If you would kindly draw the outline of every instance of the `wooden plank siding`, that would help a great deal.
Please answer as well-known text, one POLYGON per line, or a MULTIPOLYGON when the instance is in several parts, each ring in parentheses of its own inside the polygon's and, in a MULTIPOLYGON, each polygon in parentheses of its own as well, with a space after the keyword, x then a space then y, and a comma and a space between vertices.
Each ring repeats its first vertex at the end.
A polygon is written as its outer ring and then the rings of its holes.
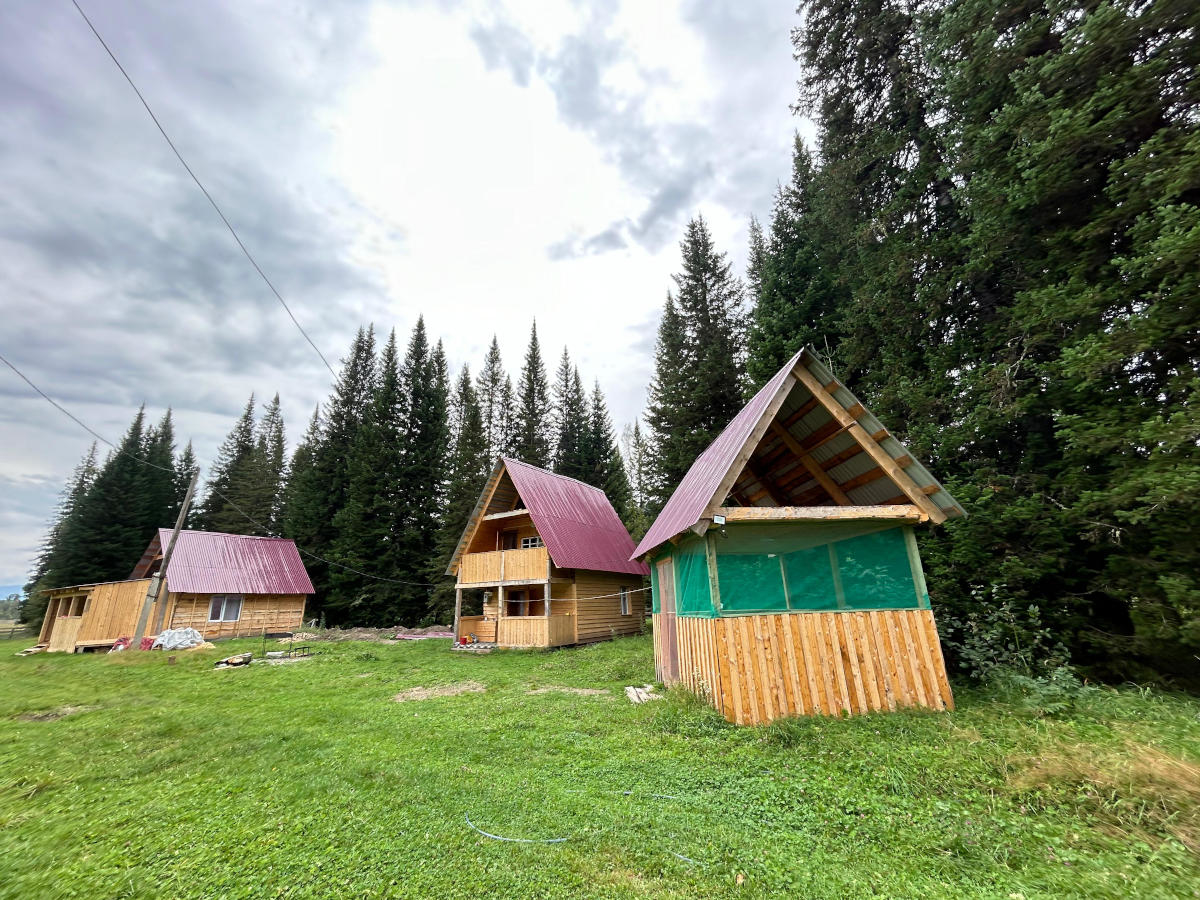
MULTIPOLYGON (((738 724, 759 725, 784 717, 815 714, 840 716, 919 706, 940 710, 953 708, 953 699, 931 610, 899 610, 787 613, 713 618, 677 617, 675 626, 679 657, 679 683, 717 708, 727 719, 738 724)), ((664 616, 654 615, 654 647, 657 661, 664 647, 664 616)))
MULTIPOLYGON (((641 632, 645 614, 645 591, 638 590, 644 586, 641 576, 577 570, 572 591, 576 604, 576 642, 583 643, 609 639, 616 636, 637 634, 641 632), (619 592, 623 586, 629 590, 629 615, 621 615, 619 592)), ((554 600, 554 611, 559 612, 559 602, 554 600)))
POLYGON ((239 620, 235 622, 208 622, 211 596, 207 594, 171 594, 170 628, 194 628, 202 633, 207 639, 259 634, 265 629, 268 633, 298 630, 303 623, 305 595, 245 595, 239 620))
POLYGON ((534 581, 545 578, 549 556, 545 547, 522 550, 493 551, 465 554, 462 558, 457 582, 464 586, 487 584, 497 584, 503 581, 534 581))

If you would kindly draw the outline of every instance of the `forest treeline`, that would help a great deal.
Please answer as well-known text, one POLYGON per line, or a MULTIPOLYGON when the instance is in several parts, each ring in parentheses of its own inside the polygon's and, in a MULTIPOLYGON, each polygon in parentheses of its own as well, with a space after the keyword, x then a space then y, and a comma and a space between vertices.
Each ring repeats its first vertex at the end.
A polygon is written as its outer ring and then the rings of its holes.
MULTIPOLYGON (((517 382, 506 372, 495 337, 476 377, 466 366, 451 380, 441 342, 432 345, 420 318, 402 353, 393 331, 380 348, 370 325, 357 333, 329 399, 312 414, 307 430, 288 459, 278 395, 258 413, 253 395, 221 446, 187 520, 189 528, 257 535, 279 534, 296 540, 317 592, 307 611, 331 624, 386 625, 448 620, 454 601, 452 581, 444 576, 445 567, 498 455, 511 455, 603 488, 620 514, 629 514, 631 493, 604 394, 596 382, 589 392, 565 347, 551 381, 534 325, 517 382)), ((190 443, 176 455, 170 411, 149 429, 140 410, 120 444, 100 463, 94 444, 67 484, 26 592, 23 620, 40 621, 45 605, 42 588, 126 578, 157 528, 172 525, 196 463, 190 443)))
MULTIPOLYGON (((359 333, 330 401, 318 411, 287 465, 270 405, 256 423, 251 404, 222 449, 196 523, 244 531, 222 494, 318 555, 395 580, 381 583, 308 558, 330 622, 406 621, 445 614, 449 587, 431 589, 493 459, 502 450, 604 487, 635 534, 642 532, 695 458, 755 390, 799 347, 810 343, 887 425, 935 472, 970 514, 920 537, 945 649, 958 668, 981 676, 999 664, 1037 671, 1070 662, 1108 678, 1195 677, 1200 646, 1200 543, 1194 536, 1200 489, 1200 6, 1181 2, 1000 2, 996 0, 803 0, 792 39, 801 68, 796 107, 818 125, 814 145, 798 140, 768 217, 751 223, 747 271, 739 278, 700 216, 689 223, 681 241, 681 265, 662 310, 646 414, 628 430, 621 458, 599 387, 588 393, 565 352, 551 383, 534 333, 515 386, 504 371, 495 341, 477 377, 448 377, 444 355, 418 324, 402 357, 392 336, 378 353, 371 329, 359 333)), ((37 570, 42 584, 135 559, 146 542, 132 534, 166 523, 189 465, 186 451, 162 473, 88 456, 68 488, 37 570), (100 514, 121 491, 147 485, 120 529, 100 514)), ((140 414, 122 446, 165 460, 170 418, 146 430, 140 414)))

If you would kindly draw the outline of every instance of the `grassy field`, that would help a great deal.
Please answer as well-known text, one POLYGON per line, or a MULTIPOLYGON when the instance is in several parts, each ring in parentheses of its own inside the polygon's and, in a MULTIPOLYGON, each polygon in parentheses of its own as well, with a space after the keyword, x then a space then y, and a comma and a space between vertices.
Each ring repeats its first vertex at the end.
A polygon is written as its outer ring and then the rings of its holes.
POLYGON ((182 654, 172 667, 160 653, 13 658, 22 641, 0 641, 0 895, 7 897, 729 897, 1200 897, 1200 700, 1139 690, 1093 690, 1075 698, 1015 691, 959 692, 958 711, 795 721, 760 729, 737 729, 683 696, 633 707, 620 689, 652 677, 650 639, 632 638, 583 649, 464 657, 447 652, 447 641, 318 644, 319 657, 289 665, 213 671, 214 658, 258 641, 225 643, 218 652, 182 654), (441 686, 473 687, 457 695, 395 703, 402 691, 441 686), (513 838, 568 838, 559 844, 491 841, 466 825, 467 815, 482 830, 513 838))

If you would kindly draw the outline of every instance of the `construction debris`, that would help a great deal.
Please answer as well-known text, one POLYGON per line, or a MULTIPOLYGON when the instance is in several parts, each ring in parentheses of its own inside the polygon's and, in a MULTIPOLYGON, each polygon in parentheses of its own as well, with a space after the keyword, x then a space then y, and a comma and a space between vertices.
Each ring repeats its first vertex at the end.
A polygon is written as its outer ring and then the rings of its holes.
POLYGON ((247 652, 227 657, 215 663, 214 668, 219 669, 248 666, 253 658, 251 652, 247 652))
POLYGON ((657 693, 656 687, 651 684, 646 684, 641 687, 631 686, 625 687, 625 693, 627 697, 632 703, 639 704, 652 700, 658 700, 663 699, 663 695, 657 693))

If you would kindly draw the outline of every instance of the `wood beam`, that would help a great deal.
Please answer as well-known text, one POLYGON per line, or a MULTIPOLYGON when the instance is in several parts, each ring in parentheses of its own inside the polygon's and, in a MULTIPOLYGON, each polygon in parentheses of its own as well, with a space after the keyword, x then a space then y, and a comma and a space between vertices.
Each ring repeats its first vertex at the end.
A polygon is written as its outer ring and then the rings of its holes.
POLYGON ((752 458, 747 461, 746 468, 762 487, 767 497, 773 506, 778 506, 783 496, 778 487, 761 469, 752 458))
POLYGON ((815 507, 811 506, 793 507, 727 507, 714 510, 714 515, 723 515, 728 522, 741 521, 849 520, 856 519, 867 519, 924 521, 928 517, 914 504, 900 505, 868 505, 815 507))
POLYGON ((839 505, 846 506, 852 505, 851 501, 837 484, 811 456, 806 453, 798 441, 787 430, 772 421, 771 428, 800 459, 802 463, 825 490, 839 505))
POLYGON ((921 489, 905 471, 825 389, 802 362, 793 369, 793 374, 847 429, 863 447, 866 451, 907 496, 928 515, 930 520, 936 523, 944 522, 947 517, 945 512, 928 498, 921 489))

